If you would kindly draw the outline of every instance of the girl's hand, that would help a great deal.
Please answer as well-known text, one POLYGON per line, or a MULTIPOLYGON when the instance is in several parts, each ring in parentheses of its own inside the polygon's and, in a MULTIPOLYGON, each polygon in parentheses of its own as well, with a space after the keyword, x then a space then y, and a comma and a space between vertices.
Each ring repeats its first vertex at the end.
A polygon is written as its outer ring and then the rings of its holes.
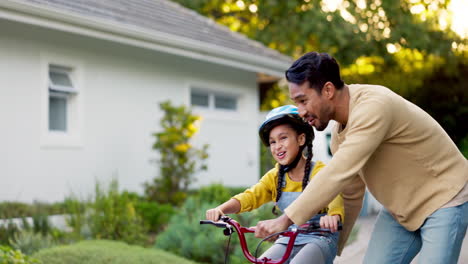
POLYGON ((329 216, 331 215, 325 215, 327 216, 322 216, 320 219, 320 227, 323 229, 328 229, 332 232, 337 232, 338 230, 338 223, 340 220, 340 215, 335 215, 329 216))
POLYGON ((214 221, 218 221, 222 215, 224 215, 223 211, 218 207, 214 208, 213 208, 206 211, 206 219, 209 220, 214 221))

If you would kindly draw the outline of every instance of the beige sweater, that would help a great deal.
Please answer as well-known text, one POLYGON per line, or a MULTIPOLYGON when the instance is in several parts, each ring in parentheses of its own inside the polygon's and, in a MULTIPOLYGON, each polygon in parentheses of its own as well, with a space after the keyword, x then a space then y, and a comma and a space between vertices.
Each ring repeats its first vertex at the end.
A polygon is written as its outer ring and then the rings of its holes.
POLYGON ((429 215, 452 199, 464 186, 468 179, 468 163, 444 130, 434 119, 421 109, 385 87, 373 85, 349 85, 350 99, 348 120, 345 129, 341 130, 341 125, 337 124, 332 135, 331 149, 334 155, 330 163, 318 173, 297 200, 284 211, 295 224, 302 224, 330 202, 338 193, 343 192, 346 220, 340 236, 339 253, 342 250, 361 208, 365 185, 373 195, 395 218, 402 226, 411 231, 418 229, 429 215))

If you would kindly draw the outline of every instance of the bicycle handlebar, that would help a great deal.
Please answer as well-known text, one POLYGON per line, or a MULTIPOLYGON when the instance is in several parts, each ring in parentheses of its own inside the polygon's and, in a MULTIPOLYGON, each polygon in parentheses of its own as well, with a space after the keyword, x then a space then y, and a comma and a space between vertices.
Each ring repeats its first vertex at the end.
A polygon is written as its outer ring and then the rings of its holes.
MULTIPOLYGON (((287 245, 286 252, 280 260, 274 260, 264 257, 266 258, 259 259, 251 255, 248 249, 244 234, 247 233, 254 233, 255 229, 243 227, 236 221, 229 217, 224 215, 225 216, 221 216, 220 221, 215 222, 210 220, 200 220, 200 224, 210 224, 220 228, 224 228, 224 235, 231 235, 235 231, 237 232, 243 253, 246 258, 252 263, 257 264, 281 264, 285 262, 290 256, 296 238, 299 233, 329 232, 330 230, 320 228, 320 223, 316 221, 300 226, 292 230, 288 230, 278 233, 286 237, 290 237, 289 241, 287 245)), ((338 230, 342 229, 341 222, 338 225, 338 230)))

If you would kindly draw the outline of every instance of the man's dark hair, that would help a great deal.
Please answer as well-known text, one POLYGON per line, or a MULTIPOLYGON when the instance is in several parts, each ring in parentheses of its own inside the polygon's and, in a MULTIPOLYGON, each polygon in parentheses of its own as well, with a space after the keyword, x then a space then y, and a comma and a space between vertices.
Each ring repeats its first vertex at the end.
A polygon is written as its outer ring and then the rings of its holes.
POLYGON ((344 85, 343 79, 341 81, 339 66, 337 62, 333 57, 326 53, 309 52, 305 54, 300 58, 294 62, 290 68, 285 73, 287 81, 293 83, 300 85, 309 80, 309 87, 316 89, 320 93, 326 82, 332 82, 337 89, 341 89, 344 85))

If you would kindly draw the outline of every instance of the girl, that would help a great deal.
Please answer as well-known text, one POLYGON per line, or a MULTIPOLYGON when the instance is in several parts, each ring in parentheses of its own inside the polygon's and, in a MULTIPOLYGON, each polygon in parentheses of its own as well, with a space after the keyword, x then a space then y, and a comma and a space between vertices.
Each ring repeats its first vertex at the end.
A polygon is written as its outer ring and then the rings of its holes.
MULTIPOLYGON (((321 162, 312 163, 312 141, 314 137, 314 132, 311 126, 299 117, 296 106, 288 105, 273 109, 267 116, 265 122, 260 126, 259 133, 262 142, 269 148, 277 164, 261 178, 259 182, 242 193, 235 196, 228 201, 215 208, 207 210, 206 215, 207 220, 217 221, 224 214, 240 213, 253 210, 270 201, 275 201, 274 212, 276 207, 282 211, 293 201, 297 198, 317 172, 325 165, 321 162), (303 157, 303 151, 307 146, 307 156, 303 157)), ((291 256, 287 263, 295 264, 314 263, 332 264, 337 252, 338 233, 312 234, 299 234, 296 239, 291 256)), ((330 228, 335 231, 338 221, 344 221, 343 199, 339 195, 325 208, 310 220, 320 219, 321 228, 330 228)), ((289 238, 280 236, 275 242, 260 258, 267 257, 273 259, 279 259, 284 254, 289 238)), ((290 228, 295 226, 291 224, 290 228)))

